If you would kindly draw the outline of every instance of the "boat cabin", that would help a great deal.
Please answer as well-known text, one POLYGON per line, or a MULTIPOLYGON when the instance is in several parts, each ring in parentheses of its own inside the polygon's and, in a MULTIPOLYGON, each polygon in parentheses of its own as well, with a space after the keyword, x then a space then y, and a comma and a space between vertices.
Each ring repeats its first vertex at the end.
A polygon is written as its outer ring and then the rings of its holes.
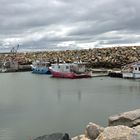
POLYGON ((42 61, 36 60, 38 61, 33 62, 32 65, 34 67, 41 68, 39 67, 44 68, 42 67, 46 68, 47 66, 47 69, 50 65, 50 62, 42 61))
POLYGON ((67 72, 80 73, 84 73, 86 70, 85 64, 79 63, 64 63, 62 64, 52 64, 51 66, 52 70, 59 72, 66 72, 69 73, 67 72))
POLYGON ((129 64, 123 67, 122 71, 125 72, 139 73, 140 73, 140 62, 136 63, 129 64))
POLYGON ((135 64, 133 67, 133 72, 136 73, 140 73, 140 62, 139 64, 135 64))

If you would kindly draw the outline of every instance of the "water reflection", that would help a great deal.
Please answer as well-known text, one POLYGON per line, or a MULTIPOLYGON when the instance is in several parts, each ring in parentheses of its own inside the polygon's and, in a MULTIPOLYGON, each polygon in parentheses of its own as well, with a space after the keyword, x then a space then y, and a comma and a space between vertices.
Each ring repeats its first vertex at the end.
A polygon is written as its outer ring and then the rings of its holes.
POLYGON ((58 101, 61 101, 61 90, 59 88, 57 91, 57 97, 58 101))
POLYGON ((121 82, 116 84, 110 85, 110 89, 112 87, 113 88, 117 91, 119 92, 117 93, 126 94, 132 94, 132 93, 136 94, 140 94, 140 81, 138 78, 137 80, 131 79, 122 79, 122 81, 119 81, 121 82))
POLYGON ((77 94, 78 95, 78 99, 80 102, 82 98, 82 94, 80 90, 79 90, 77 94))
MULTIPOLYGON (((58 89, 57 92, 57 100, 60 101, 61 101, 65 94, 66 96, 66 93, 62 90, 58 89)), ((77 101, 79 101, 79 103, 82 99, 82 94, 81 90, 77 90, 79 91, 75 91, 74 93, 70 93, 71 95, 76 95, 77 101), (76 92, 76 93, 75 94, 75 92, 76 92)), ((74 97, 75 96, 73 96, 73 97, 74 97)))
MULTIPOLYGON (((127 81, 125 82, 128 82, 128 88, 130 92, 134 92, 140 91, 140 79, 128 79, 130 80, 126 79, 127 81)), ((122 84, 122 86, 123 86, 123 85, 122 84)), ((139 92, 139 93, 140 93, 140 92, 139 92)))
POLYGON ((15 140, 15 138, 11 129, 7 128, 3 129, 4 128, 0 128, 0 140, 15 140))
POLYGON ((131 82, 133 82, 130 86, 129 84, 129 88, 131 92, 138 91, 139 91, 140 94, 140 80, 138 79, 134 81, 131 82))
MULTIPOLYGON (((140 86, 129 86, 129 90, 132 92, 137 91, 140 91, 140 86)), ((140 92, 139 92, 139 93, 140 93, 140 92)))

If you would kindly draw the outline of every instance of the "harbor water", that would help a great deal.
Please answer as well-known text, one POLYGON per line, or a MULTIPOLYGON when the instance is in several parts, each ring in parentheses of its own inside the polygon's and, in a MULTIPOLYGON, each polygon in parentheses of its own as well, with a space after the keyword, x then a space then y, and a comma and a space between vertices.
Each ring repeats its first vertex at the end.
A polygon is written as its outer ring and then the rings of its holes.
POLYGON ((64 132, 69 133, 71 137, 84 133, 84 129, 89 122, 94 122, 102 126, 107 126, 108 122, 108 117, 115 114, 140 108, 140 80, 131 80, 118 78, 102 77, 96 77, 84 79, 61 79, 51 78, 50 75, 41 75, 33 74, 30 72, 21 72, 17 73, 1 73, 0 76, 0 140, 28 140, 43 135, 58 132, 64 132))

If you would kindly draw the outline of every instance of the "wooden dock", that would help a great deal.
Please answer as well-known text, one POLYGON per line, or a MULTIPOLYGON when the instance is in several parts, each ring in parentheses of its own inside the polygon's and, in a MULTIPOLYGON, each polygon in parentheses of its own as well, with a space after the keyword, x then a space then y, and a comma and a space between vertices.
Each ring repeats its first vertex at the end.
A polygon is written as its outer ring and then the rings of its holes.
POLYGON ((104 77, 108 76, 108 73, 92 73, 92 76, 90 77, 104 77))
POLYGON ((108 76, 108 71, 110 70, 106 69, 102 68, 103 69, 91 69, 92 73, 92 77, 103 77, 108 76))

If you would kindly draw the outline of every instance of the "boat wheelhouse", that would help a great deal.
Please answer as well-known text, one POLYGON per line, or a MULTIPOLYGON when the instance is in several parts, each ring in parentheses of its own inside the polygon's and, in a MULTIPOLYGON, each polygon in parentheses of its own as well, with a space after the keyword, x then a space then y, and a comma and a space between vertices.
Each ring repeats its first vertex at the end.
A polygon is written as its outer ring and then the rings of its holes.
POLYGON ((63 64, 59 63, 57 64, 52 64, 50 69, 53 77, 64 78, 69 78, 73 79, 78 78, 87 78, 91 77, 91 72, 87 71, 86 66, 85 68, 85 63, 61 63, 63 64))
POLYGON ((32 69, 32 73, 41 74, 51 74, 51 72, 49 68, 50 64, 50 62, 43 61, 37 60, 36 61, 32 63, 31 67, 32 69))
POLYGON ((123 67, 122 72, 123 78, 132 78, 136 79, 140 78, 140 61, 138 62, 132 63, 127 65, 123 67))

